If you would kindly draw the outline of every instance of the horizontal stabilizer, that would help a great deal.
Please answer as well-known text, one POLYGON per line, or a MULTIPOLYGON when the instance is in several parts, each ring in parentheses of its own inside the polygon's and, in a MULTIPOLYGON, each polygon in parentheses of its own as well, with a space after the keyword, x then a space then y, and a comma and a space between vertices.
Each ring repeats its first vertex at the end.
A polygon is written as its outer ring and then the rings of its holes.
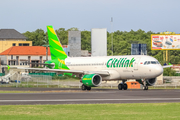
POLYGON ((164 68, 173 67, 173 65, 167 65, 165 66, 161 66, 164 68))

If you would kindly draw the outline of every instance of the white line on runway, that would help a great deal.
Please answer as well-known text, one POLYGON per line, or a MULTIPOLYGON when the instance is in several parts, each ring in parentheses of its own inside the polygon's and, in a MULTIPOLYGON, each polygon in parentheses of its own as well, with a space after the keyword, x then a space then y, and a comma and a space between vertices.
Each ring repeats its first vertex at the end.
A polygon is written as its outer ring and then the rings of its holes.
POLYGON ((68 102, 75 101, 145 101, 154 100, 152 101, 157 100, 162 100, 160 101, 170 100, 180 100, 180 98, 148 98, 144 99, 56 99, 42 100, 0 100, 0 102, 66 102, 70 101, 68 102))
POLYGON ((107 92, 102 91, 98 91, 88 92, 90 91, 86 92, 86 91, 81 92, 77 92, 67 91, 68 92, 64 91, 63 92, 59 91, 55 92, 57 91, 43 92, 39 91, 41 92, 34 93, 0 93, 0 95, 3 94, 2 95, 6 94, 10 95, 8 94, 73 94, 71 93, 76 94, 95 94, 108 93, 117 93, 116 91, 112 91, 112 92, 111 91, 107 92))

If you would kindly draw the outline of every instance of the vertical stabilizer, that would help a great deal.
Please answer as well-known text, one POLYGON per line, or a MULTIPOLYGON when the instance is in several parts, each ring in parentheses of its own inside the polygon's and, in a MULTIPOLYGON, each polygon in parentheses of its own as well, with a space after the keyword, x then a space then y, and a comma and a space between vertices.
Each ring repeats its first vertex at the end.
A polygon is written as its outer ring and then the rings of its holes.
POLYGON ((52 60, 56 59, 65 60, 66 57, 67 59, 67 56, 63 49, 61 44, 52 26, 47 26, 48 37, 49 41, 50 48, 51 58, 52 60))

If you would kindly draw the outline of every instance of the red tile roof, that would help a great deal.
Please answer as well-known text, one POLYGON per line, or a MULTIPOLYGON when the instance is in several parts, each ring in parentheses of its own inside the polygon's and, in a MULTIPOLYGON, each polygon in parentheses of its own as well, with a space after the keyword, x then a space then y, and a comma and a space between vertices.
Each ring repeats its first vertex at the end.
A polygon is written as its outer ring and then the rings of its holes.
MULTIPOLYGON (((6 50, 1 53, 0 54, 1 55, 46 55, 46 47, 40 46, 14 46, 6 50)), ((50 55, 50 50, 48 47, 48 55, 50 55)))

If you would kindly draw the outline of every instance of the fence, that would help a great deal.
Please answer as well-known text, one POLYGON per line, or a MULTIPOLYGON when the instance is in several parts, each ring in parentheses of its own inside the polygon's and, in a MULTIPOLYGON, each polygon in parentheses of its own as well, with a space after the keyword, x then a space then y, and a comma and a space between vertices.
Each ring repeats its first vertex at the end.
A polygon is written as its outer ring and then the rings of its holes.
POLYGON ((155 89, 180 89, 180 85, 178 84, 165 84, 161 85, 157 85, 151 86, 148 88, 155 89))
MULTIPOLYGON (((80 83, 79 79, 74 79, 65 77, 67 78, 63 79, 52 79, 52 76, 50 75, 36 75, 32 74, 34 75, 22 76, 18 75, 17 78, 17 80, 12 81, 8 84, 0 84, 0 87, 40 87, 47 88, 51 87, 56 88, 61 88, 76 87, 80 87, 82 83, 80 83)), ((62 78, 64 78, 63 75, 62 78)))
MULTIPOLYGON (((0 84, 0 87, 35 87, 52 88, 80 88, 82 84, 79 79, 75 79, 71 77, 63 76, 59 77, 53 77, 50 75, 36 75, 32 74, 28 76, 30 77, 25 77, 18 75, 16 80, 13 82, 8 83, 10 84, 0 84)), ((168 80, 164 83, 166 84, 161 85, 149 86, 150 89, 180 89, 180 77, 166 77, 164 78, 168 80)), ((111 82, 107 82, 107 83, 103 81, 101 85, 97 88, 112 88, 117 89, 118 84, 120 84, 116 82, 118 81, 111 82)))
POLYGON ((20 81, 21 84, 20 84, 17 82, 18 84, 24 86, 29 87, 49 87, 49 85, 51 85, 52 80, 52 76, 48 75, 30 75, 27 77, 20 77, 20 79, 18 81, 20 81))

